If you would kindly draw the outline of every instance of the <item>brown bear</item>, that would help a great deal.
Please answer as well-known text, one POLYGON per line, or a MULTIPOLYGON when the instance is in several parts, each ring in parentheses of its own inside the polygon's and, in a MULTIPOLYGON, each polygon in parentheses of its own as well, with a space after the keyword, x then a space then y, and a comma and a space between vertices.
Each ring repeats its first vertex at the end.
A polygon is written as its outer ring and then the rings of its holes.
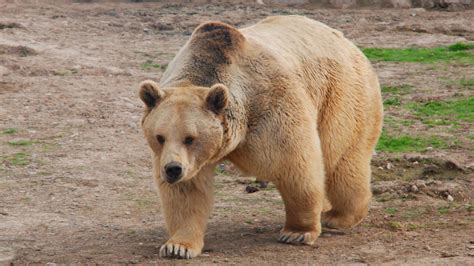
POLYGON ((170 238, 160 249, 160 255, 168 257, 191 258, 201 254, 207 220, 213 205, 213 169, 220 160, 229 160, 246 173, 275 183, 285 204, 286 220, 279 238, 280 242, 312 245, 320 234, 322 224, 334 228, 349 228, 359 223, 367 214, 370 197, 370 160, 382 128, 383 110, 378 79, 368 60, 357 47, 345 38, 342 33, 316 21, 300 16, 274 16, 241 30, 220 22, 210 22, 200 25, 170 63, 159 84, 148 80, 141 83, 139 94, 146 106, 142 122, 145 137, 152 151, 153 172, 157 182, 163 212, 170 238))

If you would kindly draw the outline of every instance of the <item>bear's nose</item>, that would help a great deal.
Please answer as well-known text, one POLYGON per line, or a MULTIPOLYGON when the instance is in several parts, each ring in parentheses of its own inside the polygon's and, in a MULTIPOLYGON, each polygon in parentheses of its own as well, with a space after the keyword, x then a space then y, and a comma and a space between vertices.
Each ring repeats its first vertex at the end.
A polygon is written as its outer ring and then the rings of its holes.
POLYGON ((165 165, 165 171, 167 178, 166 176, 166 181, 170 183, 173 183, 180 179, 182 176, 182 167, 180 163, 178 162, 173 161, 165 165))

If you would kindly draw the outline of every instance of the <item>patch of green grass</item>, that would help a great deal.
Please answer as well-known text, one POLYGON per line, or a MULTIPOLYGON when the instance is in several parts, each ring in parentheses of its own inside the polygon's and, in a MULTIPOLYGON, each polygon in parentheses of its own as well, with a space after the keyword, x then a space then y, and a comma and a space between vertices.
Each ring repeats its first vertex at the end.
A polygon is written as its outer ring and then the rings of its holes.
POLYGON ((474 87, 474 79, 461 79, 460 82, 461 85, 465 87, 474 87))
POLYGON ((473 203, 469 203, 467 207, 466 208, 467 211, 469 212, 473 212, 474 210, 474 204, 473 203))
POLYGON ((141 68, 144 70, 148 70, 153 68, 155 69, 159 69, 163 70, 167 67, 164 65, 162 65, 155 63, 154 64, 152 60, 147 60, 145 63, 141 64, 141 68))
POLYGON ((427 147, 440 148, 445 148, 448 146, 446 142, 438 137, 434 136, 412 136, 406 135, 392 136, 383 131, 381 135, 377 145, 376 150, 380 151, 393 152, 409 152, 424 151, 427 147))
POLYGON ((448 206, 443 206, 445 207, 440 207, 437 209, 439 214, 444 214, 442 215, 447 214, 448 214, 450 209, 450 207, 448 206))
POLYGON ((5 156, 0 157, 0 158, 4 163, 16 166, 24 166, 29 164, 30 162, 30 155, 26 153, 22 152, 18 153, 16 153, 11 155, 5 156))
POLYGON ((404 95, 410 93, 411 89, 412 91, 413 86, 404 84, 405 85, 393 86, 382 86, 381 91, 385 94, 389 94, 404 95))
POLYGON ((388 226, 390 230, 397 231, 401 230, 403 229, 403 225, 400 222, 396 221, 391 221, 387 223, 387 227, 388 226))
POLYGON ((426 228, 426 225, 424 224, 420 224, 410 223, 406 225, 407 230, 410 231, 417 231, 415 230, 426 228))
POLYGON ((447 121, 454 121, 448 124, 455 124, 454 122, 457 120, 461 120, 467 122, 474 123, 474 97, 469 97, 460 99, 441 101, 431 101, 424 103, 412 103, 407 105, 408 108, 414 111, 416 115, 427 121, 443 120, 446 122, 437 122, 433 124, 439 125, 441 123, 447 123, 447 121))
POLYGON ((17 133, 17 129, 13 128, 8 128, 3 130, 2 129, 2 134, 13 134, 17 133))
POLYGON ((448 46, 448 50, 453 51, 462 51, 467 50, 474 49, 474 44, 468 43, 464 43, 458 42, 458 43, 448 46))
POLYGON ((389 207, 390 208, 386 208, 385 211, 387 214, 393 215, 397 213, 398 211, 398 209, 397 208, 389 207))
POLYGON ((474 44, 458 43, 448 46, 429 48, 405 48, 401 49, 391 48, 367 48, 361 49, 370 60, 377 61, 400 62, 437 63, 435 62, 452 61, 457 61, 468 64, 474 64, 474 54, 469 50, 474 49, 474 44))
POLYGON ((35 141, 29 140, 16 140, 12 141, 9 141, 8 144, 15 146, 30 146, 35 143, 35 141))
POLYGON ((384 100, 383 104, 385 105, 383 106, 399 106, 401 103, 399 98, 397 97, 391 97, 393 98, 389 98, 385 100, 384 100))

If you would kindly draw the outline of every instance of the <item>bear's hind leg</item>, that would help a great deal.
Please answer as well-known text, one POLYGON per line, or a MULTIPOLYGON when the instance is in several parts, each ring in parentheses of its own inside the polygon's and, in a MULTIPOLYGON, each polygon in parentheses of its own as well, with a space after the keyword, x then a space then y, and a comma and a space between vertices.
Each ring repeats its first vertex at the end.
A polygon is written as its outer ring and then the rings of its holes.
POLYGON ((371 152, 368 154, 363 154, 355 148, 351 153, 344 155, 340 160, 334 170, 328 174, 326 181, 326 190, 327 196, 332 206, 330 211, 323 213, 322 220, 323 225, 330 228, 350 228, 360 223, 366 216, 368 212, 368 205, 371 198, 370 181, 371 170, 370 165, 371 152))
POLYGON ((172 257, 189 259, 200 255, 204 244, 204 235, 208 218, 212 208, 213 200, 213 180, 212 167, 208 167, 211 168, 203 170, 195 177, 188 181, 175 184, 170 184, 161 180, 157 180, 162 207, 163 212, 170 238, 160 249, 160 257, 172 257))

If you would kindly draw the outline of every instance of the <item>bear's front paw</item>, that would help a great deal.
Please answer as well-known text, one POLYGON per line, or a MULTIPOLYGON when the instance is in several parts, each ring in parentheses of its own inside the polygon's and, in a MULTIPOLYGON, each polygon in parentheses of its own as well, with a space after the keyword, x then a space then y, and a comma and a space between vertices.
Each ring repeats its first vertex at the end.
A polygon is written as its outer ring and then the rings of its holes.
POLYGON ((201 254, 201 249, 192 248, 191 245, 190 245, 183 243, 175 243, 171 241, 168 241, 168 242, 161 246, 160 251, 159 253, 160 257, 168 257, 184 259, 190 259, 195 257, 201 254))
POLYGON ((285 243, 298 244, 313 245, 319 235, 319 233, 315 231, 300 232, 296 232, 284 229, 283 229, 280 234, 278 241, 279 242, 285 243))

